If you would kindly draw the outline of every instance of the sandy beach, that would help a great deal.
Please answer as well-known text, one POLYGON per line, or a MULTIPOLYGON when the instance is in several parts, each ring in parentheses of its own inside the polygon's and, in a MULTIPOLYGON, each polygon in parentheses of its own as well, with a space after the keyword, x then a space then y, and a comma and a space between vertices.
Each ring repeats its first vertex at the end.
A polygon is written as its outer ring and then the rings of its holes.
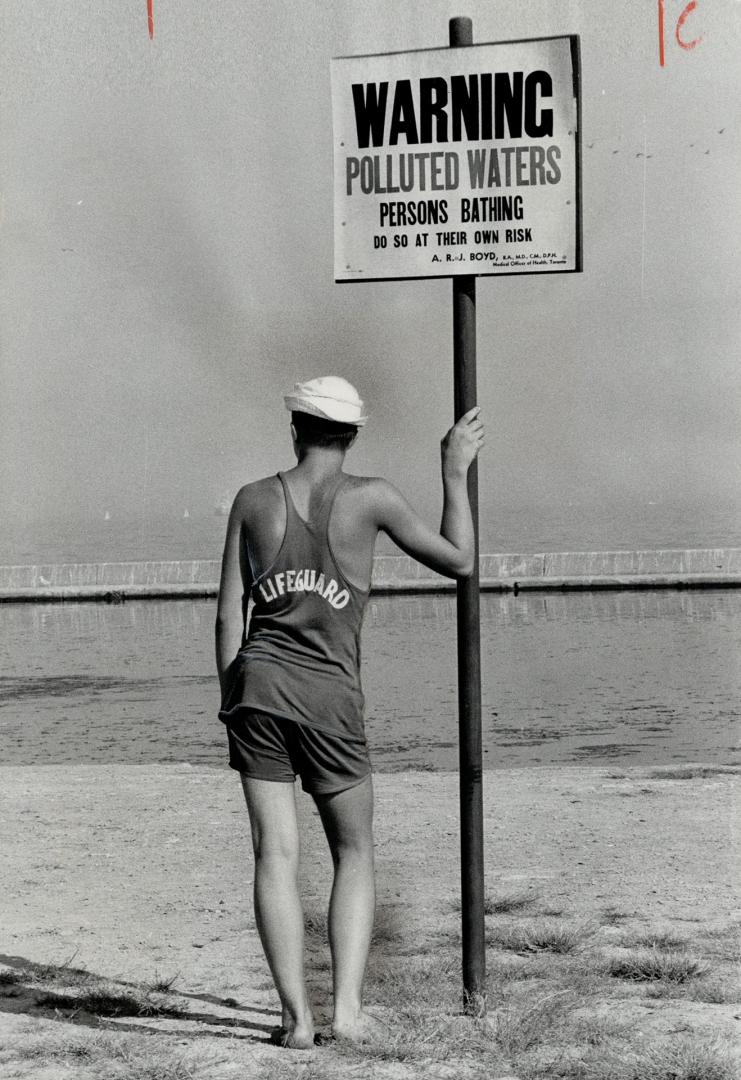
MULTIPOLYGON (((279 1014, 251 914, 252 860, 239 780, 228 770, 184 765, 2 768, 3 921, 0 966, 21 975, 0 999, 5 1077, 92 1075, 57 1063, 32 1072, 17 1049, 44 1030, 71 1024, 163 1034, 182 1048, 228 1047, 228 1061, 255 1076, 272 1062, 280 1070, 287 1054, 265 1042, 279 1014), (180 1013, 177 1017, 94 1017, 41 1005, 33 971, 78 968, 119 987, 172 982, 180 1013)), ((486 895, 516 895, 531 900, 529 913, 583 931, 585 950, 602 961, 630 935, 671 932, 700 945, 723 939, 739 924, 739 853, 733 830, 738 808, 738 767, 695 769, 558 767, 509 770, 485 773, 486 895)), ((376 776, 376 820, 379 923, 395 951, 423 958, 458 948, 458 793, 455 773, 409 772, 376 776)), ((679 1031, 726 1039, 739 1028, 739 1006, 728 1000, 712 1003, 682 996, 650 997, 637 982, 620 999, 621 1012, 648 1037, 679 1031)), ((299 793, 307 918, 320 926, 329 886, 329 866, 319 822, 309 798, 299 793)), ((371 1061, 363 1076, 437 1075, 430 1063, 371 1061)), ((321 1019, 329 1001, 328 953, 310 967, 311 990, 321 1019)), ((300 1056, 328 1065, 337 1051, 325 1047, 300 1056)), ((370 962, 371 995, 383 1015, 383 993, 373 983, 375 949, 370 962)))

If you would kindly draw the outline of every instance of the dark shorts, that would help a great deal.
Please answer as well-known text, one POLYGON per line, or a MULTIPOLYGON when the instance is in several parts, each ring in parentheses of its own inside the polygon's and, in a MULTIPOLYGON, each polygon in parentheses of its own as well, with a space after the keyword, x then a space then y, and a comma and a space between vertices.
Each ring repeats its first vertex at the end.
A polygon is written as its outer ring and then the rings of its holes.
POLYGON ((291 783, 300 775, 303 789, 311 794, 334 794, 359 784, 371 773, 367 744, 347 740, 294 721, 275 717, 253 710, 241 709, 227 724, 230 767, 253 779, 291 783))

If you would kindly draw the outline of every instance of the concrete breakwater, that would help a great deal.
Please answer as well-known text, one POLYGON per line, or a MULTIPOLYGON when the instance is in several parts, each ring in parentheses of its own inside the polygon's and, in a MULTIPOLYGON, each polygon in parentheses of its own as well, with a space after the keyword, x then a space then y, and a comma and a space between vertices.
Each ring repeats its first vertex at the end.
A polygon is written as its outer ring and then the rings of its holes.
MULTIPOLYGON (((653 588, 732 587, 741 586, 741 548, 675 550, 564 552, 533 554, 485 554, 480 556, 481 590, 492 591, 653 588)), ((217 595, 220 570, 220 560, 181 560, 0 566, 0 602, 32 602, 102 600, 110 602, 143 598, 209 597, 217 595)), ((374 559, 372 590, 376 593, 438 592, 455 588, 455 582, 429 570, 408 556, 382 555, 374 559)))

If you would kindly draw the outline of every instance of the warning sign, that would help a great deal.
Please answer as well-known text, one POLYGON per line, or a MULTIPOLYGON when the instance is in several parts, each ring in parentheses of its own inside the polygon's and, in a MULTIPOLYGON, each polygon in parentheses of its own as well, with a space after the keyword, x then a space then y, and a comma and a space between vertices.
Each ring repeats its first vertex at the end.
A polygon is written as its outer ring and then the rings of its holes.
POLYGON ((581 271, 578 37, 562 37, 337 59, 331 61, 334 148, 335 280, 340 281, 395 279, 480 274, 581 271))

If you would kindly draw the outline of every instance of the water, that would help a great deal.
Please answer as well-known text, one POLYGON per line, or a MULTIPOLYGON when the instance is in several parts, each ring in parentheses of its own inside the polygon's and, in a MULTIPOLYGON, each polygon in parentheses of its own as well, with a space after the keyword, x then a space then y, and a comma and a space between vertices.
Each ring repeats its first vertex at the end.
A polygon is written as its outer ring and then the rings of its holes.
MULTIPOLYGON (((730 764, 739 760, 737 742, 741 676, 741 590, 672 591, 609 593, 487 594, 482 597, 483 725, 484 761, 486 768, 557 763, 663 764, 696 761, 730 764)), ((4 764, 189 762, 225 766, 225 738, 217 717, 218 689, 213 663, 214 601, 129 602, 123 605, 7 605, 1 610, 5 631, 0 648, 0 728, 4 764)), ((409 768, 457 768, 455 637, 455 602, 452 596, 372 598, 363 631, 364 684, 367 701, 367 729, 375 766, 382 771, 409 768)))
MULTIPOLYGON (((590 550, 741 547, 741 507, 737 499, 680 500, 674 499, 639 500, 610 498, 608 503, 586 496, 582 500, 523 506, 497 501, 496 519, 489 521, 482 511, 481 550, 487 552, 529 552, 590 550)), ((182 512, 137 517, 118 513, 114 507, 107 522, 101 514, 40 523, 11 518, 6 512, 0 520, 0 564, 197 559, 220 559, 227 518, 192 508, 186 519, 182 512)), ((389 552, 395 548, 382 538, 378 550, 389 552)), ((482 486, 482 506, 486 492, 482 486)))

